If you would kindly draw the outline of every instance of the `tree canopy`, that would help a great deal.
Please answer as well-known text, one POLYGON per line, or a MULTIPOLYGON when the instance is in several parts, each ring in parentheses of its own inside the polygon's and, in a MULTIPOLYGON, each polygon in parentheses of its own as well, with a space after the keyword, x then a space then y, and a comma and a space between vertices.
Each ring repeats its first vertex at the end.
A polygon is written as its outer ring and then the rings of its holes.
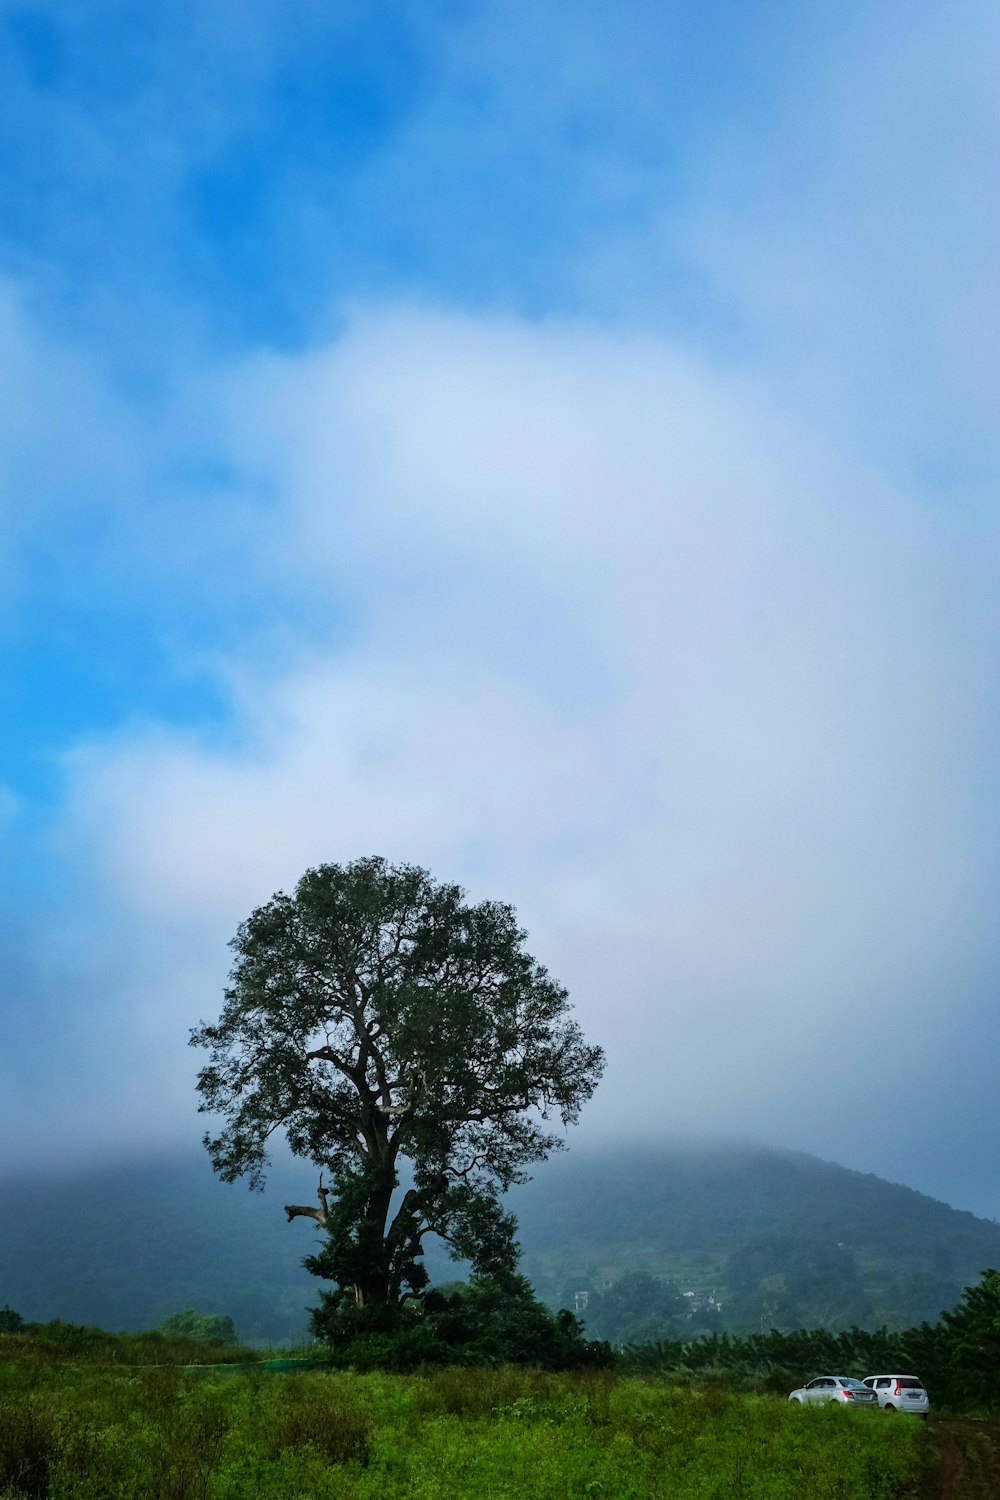
POLYGON ((232 1318, 225 1314, 204 1314, 193 1308, 187 1308, 169 1315, 159 1324, 159 1331, 166 1334, 189 1338, 201 1342, 224 1345, 234 1345, 238 1343, 238 1336, 232 1318))
POLYGON ((602 1049, 588 1045, 570 1012, 567 993, 528 952, 512 906, 488 900, 471 905, 459 885, 437 883, 421 868, 368 857, 344 866, 326 864, 305 872, 291 897, 282 891, 249 915, 231 944, 236 956, 220 1020, 194 1029, 191 1044, 209 1049, 211 1059, 199 1074, 200 1109, 221 1115, 225 1128, 204 1138, 216 1170, 225 1181, 246 1177, 254 1189, 263 1186, 271 1137, 283 1131, 293 1152, 321 1168, 317 1207, 285 1205, 289 1219, 308 1215, 326 1232, 323 1247, 306 1265, 341 1288, 333 1300, 383 1314, 424 1290, 428 1279, 419 1260, 427 1233, 437 1234, 481 1276, 511 1276, 518 1258, 513 1222, 500 1197, 530 1166, 564 1143, 562 1132, 594 1090, 603 1068, 602 1049))

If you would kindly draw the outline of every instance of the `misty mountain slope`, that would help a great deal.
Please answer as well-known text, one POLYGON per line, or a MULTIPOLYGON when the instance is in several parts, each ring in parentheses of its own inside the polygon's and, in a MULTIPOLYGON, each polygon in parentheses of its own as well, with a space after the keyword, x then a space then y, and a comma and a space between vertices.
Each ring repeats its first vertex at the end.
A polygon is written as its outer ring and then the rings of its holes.
POLYGON ((802 1153, 772 1148, 730 1145, 617 1147, 600 1153, 567 1152, 552 1158, 516 1196, 517 1213, 533 1248, 541 1251, 566 1240, 596 1248, 621 1241, 623 1228, 637 1242, 645 1237, 664 1250, 704 1249, 709 1242, 799 1226, 804 1215, 813 1233, 862 1242, 873 1250, 897 1253, 901 1232, 936 1243, 940 1235, 951 1239, 956 1252, 979 1253, 1000 1246, 1000 1226, 898 1184, 802 1153))
POLYGON ((67 1179, 44 1174, 0 1180, 0 1297, 31 1320, 59 1319, 130 1331, 156 1326, 168 1313, 193 1305, 202 1310, 230 1312, 244 1338, 293 1341, 306 1335, 306 1308, 315 1297, 316 1280, 301 1268, 301 1258, 314 1248, 319 1235, 302 1224, 288 1224, 280 1206, 286 1201, 310 1201, 300 1196, 311 1175, 297 1170, 272 1172, 265 1194, 250 1194, 244 1186, 219 1183, 200 1149, 90 1170, 67 1179))
MULTIPOLYGON (((618 1283, 639 1271, 677 1283, 679 1292, 713 1290, 723 1312, 700 1319, 704 1326, 851 1322, 910 1324, 939 1315, 986 1266, 1000 1264, 1000 1227, 899 1186, 798 1153, 734 1146, 680 1146, 565 1153, 540 1167, 534 1181, 511 1195, 524 1251, 524 1268, 545 1300, 559 1304, 586 1290, 592 1328, 618 1338, 638 1329, 653 1337, 676 1330, 648 1305, 650 1282, 631 1285, 632 1308, 622 1313, 618 1283)), ((154 1326, 167 1314, 187 1306, 231 1314, 244 1338, 287 1342, 301 1337, 320 1284, 300 1267, 319 1236, 310 1224, 286 1222, 282 1203, 311 1201, 316 1175, 306 1165, 282 1164, 273 1171, 263 1196, 215 1181, 203 1153, 191 1150, 64 1178, 41 1174, 0 1179, 0 1297, 30 1319, 55 1318, 125 1330, 154 1326)), ((427 1258, 435 1280, 449 1279, 457 1270, 440 1250, 427 1258)))
POLYGON ((566 1153, 516 1195, 526 1271, 544 1298, 565 1301, 576 1291, 599 1292, 630 1272, 643 1271, 678 1282, 681 1291, 714 1292, 723 1305, 722 1326, 870 1323, 909 1326, 955 1304, 963 1287, 1000 1259, 1000 1226, 899 1185, 797 1152, 749 1146, 686 1146, 616 1148, 599 1154, 566 1153))

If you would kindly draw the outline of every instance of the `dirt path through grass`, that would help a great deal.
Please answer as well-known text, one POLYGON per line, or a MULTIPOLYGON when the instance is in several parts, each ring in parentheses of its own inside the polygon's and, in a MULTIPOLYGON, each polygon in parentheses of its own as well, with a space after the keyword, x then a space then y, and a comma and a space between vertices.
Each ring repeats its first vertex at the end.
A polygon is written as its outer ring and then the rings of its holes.
POLYGON ((929 1425, 935 1456, 924 1493, 927 1500, 1000 1500, 1000 1422, 957 1418, 932 1418, 929 1425))

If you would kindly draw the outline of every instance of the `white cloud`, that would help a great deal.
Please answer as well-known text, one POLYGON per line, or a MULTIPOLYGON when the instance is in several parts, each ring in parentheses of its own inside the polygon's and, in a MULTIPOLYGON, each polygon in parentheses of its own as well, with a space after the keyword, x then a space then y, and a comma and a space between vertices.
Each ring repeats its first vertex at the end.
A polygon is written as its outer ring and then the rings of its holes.
MULTIPOLYGON (((378 851, 516 903, 539 955, 570 985, 586 1029, 607 1045, 612 1067, 593 1116, 611 1127, 695 1125, 785 1136, 822 1148, 800 1119, 877 1086, 908 1099, 935 1044, 941 973, 980 939, 983 840, 963 816, 970 779, 985 776, 965 721, 976 671, 961 621, 942 633, 936 536, 909 525, 908 504, 797 435, 750 388, 652 341, 622 341, 580 326, 531 326, 400 310, 358 314, 341 342, 311 357, 261 362, 232 378, 221 397, 230 443, 251 482, 276 487, 286 506, 285 563, 352 606, 342 640, 311 648, 277 675, 235 658, 229 668, 243 733, 238 748, 207 748, 180 734, 127 735, 79 750, 69 763, 71 840, 99 865, 119 922, 157 933, 157 962, 170 966, 179 947, 198 974, 219 973, 224 943, 243 914, 312 863, 378 851), (894 1024, 903 999, 912 1025, 894 1024)), ((151 1024, 163 1040, 218 1006, 218 994, 178 995, 153 969, 151 1024)))
POLYGON ((759 368, 782 380, 787 401, 864 448, 869 462, 887 465, 951 503, 994 493, 999 457, 995 440, 1000 392, 993 353, 1000 330, 1000 299, 993 270, 1000 217, 987 184, 997 177, 1000 116, 997 93, 988 80, 1000 51, 1000 16, 985 0, 960 0, 948 9, 922 3, 907 8, 905 20, 891 3, 869 7, 833 38, 821 65, 814 56, 790 72, 769 133, 734 136, 707 166, 685 227, 670 226, 701 273, 714 272, 715 285, 754 343, 759 368))
MULTIPOLYGON (((995 470, 995 293, 986 274, 997 224, 990 196, 996 102, 980 75, 996 41, 995 11, 961 3, 961 22, 923 5, 879 36, 853 30, 825 72, 808 59, 765 141, 757 116, 741 148, 686 163, 692 211, 658 216, 662 163, 635 169, 635 213, 559 274, 595 304, 638 325, 677 324, 675 267, 686 248, 704 304, 703 343, 740 344, 754 378, 666 338, 577 323, 460 317, 416 306, 358 307, 334 344, 205 378, 135 438, 138 520, 123 552, 184 559, 195 592, 224 595, 244 575, 267 616, 278 574, 336 622, 327 636, 305 628, 276 665, 242 644, 218 664, 236 706, 234 734, 221 746, 180 730, 127 728, 70 753, 61 847, 78 872, 72 929, 53 939, 48 988, 80 997, 74 1037, 90 1029, 86 1069, 148 1061, 139 1091, 159 1100, 158 1131, 191 1093, 185 1027, 219 1005, 227 939, 248 909, 315 862, 379 850, 516 903, 539 955, 569 984, 587 1030, 607 1045, 612 1067, 588 1117, 613 1129, 692 1126, 764 1135, 898 1174, 899 1145, 867 1138, 856 1116, 874 1102, 898 1104, 914 1161, 961 1144, 994 1088, 981 1074, 994 1041, 997 786, 991 708, 997 662, 995 509, 983 479, 995 470), (209 527, 194 502, 159 520, 148 477, 164 454, 203 443, 242 479, 209 527), (273 509, 259 524, 245 517, 264 497, 273 509)), ((562 131, 594 88, 588 49, 583 77, 547 69, 544 96, 499 65, 498 151, 514 115, 558 167, 577 154, 592 170, 567 182, 619 179, 562 131)), ((439 152, 456 118, 446 98, 418 115, 367 188, 377 205, 439 152)), ((0 387, 19 451, 44 456, 48 431, 20 382, 0 387)), ((100 402, 69 423, 96 474, 104 436, 131 430, 100 402)), ((46 388, 23 317, 10 302, 0 316, 32 391, 46 388)), ((460 81, 495 57, 489 27, 463 34, 449 64, 460 81)), ((119 1128, 124 1094, 86 1087, 93 1135, 119 1128)), ((440 157, 442 179, 464 161, 481 173, 492 124, 440 157)), ((430 242, 461 253, 452 213, 430 242)), ((56 406, 90 385, 70 371, 56 406)), ((657 89, 638 118, 654 130, 657 89)), ((416 173, 430 219, 437 202, 416 173)))

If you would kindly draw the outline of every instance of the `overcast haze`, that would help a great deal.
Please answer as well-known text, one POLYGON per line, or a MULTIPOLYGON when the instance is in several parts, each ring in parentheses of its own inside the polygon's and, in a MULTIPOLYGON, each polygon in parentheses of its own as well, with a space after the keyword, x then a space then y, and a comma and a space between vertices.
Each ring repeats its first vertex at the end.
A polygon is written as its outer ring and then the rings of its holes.
POLYGON ((0 3, 0 551, 3 1048, 0 1061, 0 1172, 197 1139, 190 1026, 217 1016, 237 922, 311 864, 379 853, 515 905, 537 956, 568 986, 586 1035, 607 1049, 608 1071, 576 1137, 714 1135, 791 1146, 892 1178, 988 1216, 1000 1215, 998 647, 998 183, 1000 14, 993 3, 792 5, 791 0, 502 4, 311 3, 0 3))

